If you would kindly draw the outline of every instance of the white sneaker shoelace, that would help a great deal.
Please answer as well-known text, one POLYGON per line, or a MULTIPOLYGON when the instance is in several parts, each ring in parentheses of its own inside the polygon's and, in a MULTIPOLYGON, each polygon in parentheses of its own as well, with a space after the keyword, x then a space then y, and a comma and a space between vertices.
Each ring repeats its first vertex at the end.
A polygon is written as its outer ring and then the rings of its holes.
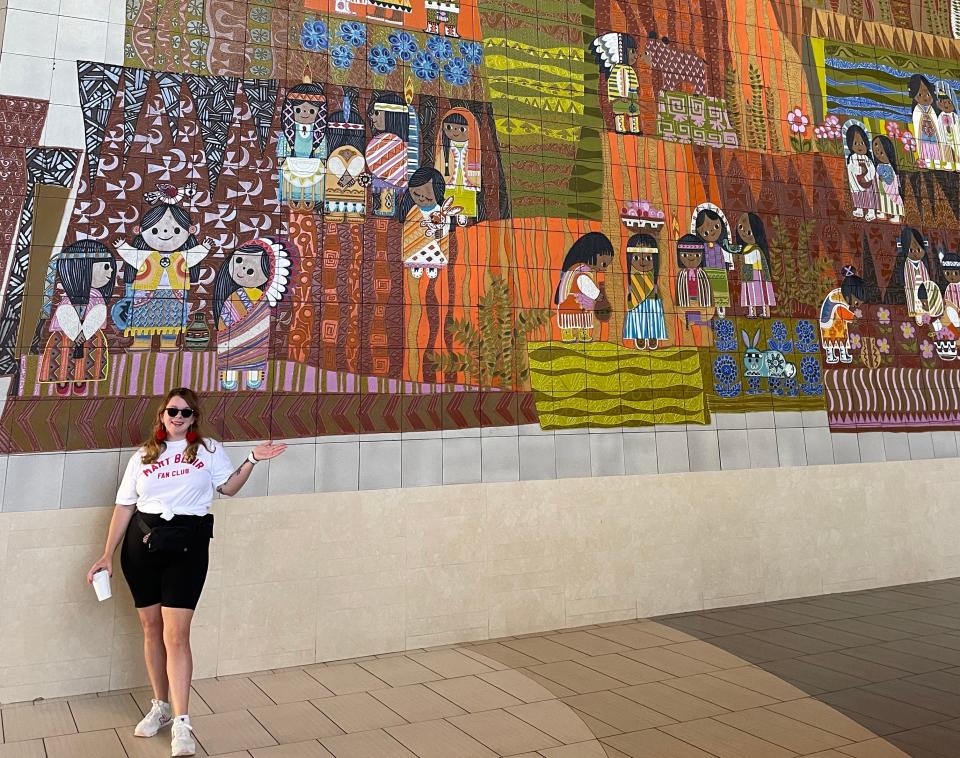
POLYGON ((191 756, 195 755, 196 749, 196 744, 192 736, 193 727, 189 723, 179 720, 173 723, 172 731, 171 752, 171 756, 177 757, 182 756, 191 756))

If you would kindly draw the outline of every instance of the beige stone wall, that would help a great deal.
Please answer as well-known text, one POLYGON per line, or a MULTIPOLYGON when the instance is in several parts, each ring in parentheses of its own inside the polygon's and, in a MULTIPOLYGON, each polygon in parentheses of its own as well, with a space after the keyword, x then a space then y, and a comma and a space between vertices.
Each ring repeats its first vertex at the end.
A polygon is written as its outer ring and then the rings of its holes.
MULTIPOLYGON (((960 574, 960 516, 951 482, 956 464, 952 459, 890 463, 577 479, 219 500, 211 571, 193 630, 197 678, 636 617, 940 578, 960 574)), ((143 685, 140 632, 117 562, 114 599, 98 605, 83 575, 102 547, 110 508, 0 513, 0 703, 143 685)))

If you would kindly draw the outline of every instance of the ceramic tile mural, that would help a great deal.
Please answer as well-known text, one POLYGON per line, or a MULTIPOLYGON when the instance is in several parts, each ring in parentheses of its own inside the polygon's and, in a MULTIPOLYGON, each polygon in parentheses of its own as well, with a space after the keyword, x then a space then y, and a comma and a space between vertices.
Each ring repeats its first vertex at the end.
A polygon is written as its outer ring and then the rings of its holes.
POLYGON ((144 411, 171 385, 189 385, 209 397, 214 434, 228 440, 451 430, 537 424, 543 430, 706 426, 716 414, 825 412, 832 432, 960 430, 960 5, 957 0, 697 0, 681 6, 658 0, 126 0, 119 19, 123 53, 69 63, 73 104, 82 120, 82 150, 43 140, 47 100, 0 94, 0 263, 5 269, 0 321, 0 374, 11 379, 0 425, 0 453, 127 447, 144 436, 144 411), (71 197, 60 217, 43 198, 46 187, 68 188, 71 197), (33 240, 36 225, 60 231, 53 247, 33 240))

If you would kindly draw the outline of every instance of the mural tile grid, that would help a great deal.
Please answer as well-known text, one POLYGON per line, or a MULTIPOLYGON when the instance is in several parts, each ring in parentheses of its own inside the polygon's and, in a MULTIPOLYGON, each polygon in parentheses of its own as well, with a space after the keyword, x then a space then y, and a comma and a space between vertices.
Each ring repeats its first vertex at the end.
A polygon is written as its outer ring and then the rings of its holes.
MULTIPOLYGON (((925 4, 696 0, 688 14, 657 0, 603 3, 304 0, 151 2, 111 0, 74 16, 10 9, 0 70, 0 145, 4 287, 0 318, 0 372, 8 383, 0 424, 0 452, 8 455, 4 507, 19 507, 25 461, 50 459, 65 486, 94 468, 114 468, 114 452, 144 439, 155 399, 172 385, 189 385, 205 395, 210 434, 232 444, 270 437, 296 442, 289 461, 259 475, 258 492, 272 493, 955 456, 960 417, 960 114, 960 42, 953 2, 928 0, 925 4)), ((69 492, 61 507, 88 505, 69 492)))

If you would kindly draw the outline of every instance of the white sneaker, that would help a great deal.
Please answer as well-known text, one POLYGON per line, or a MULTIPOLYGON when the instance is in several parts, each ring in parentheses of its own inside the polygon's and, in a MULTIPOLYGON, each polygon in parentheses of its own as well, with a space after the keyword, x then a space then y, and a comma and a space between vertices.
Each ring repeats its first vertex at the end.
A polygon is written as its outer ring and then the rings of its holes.
POLYGON ((172 728, 171 756, 194 756, 196 752, 196 745, 191 733, 193 729, 189 722, 189 717, 185 716, 174 720, 172 728))
POLYGON ((170 704, 156 699, 151 699, 152 706, 149 712, 136 726, 134 732, 135 736, 140 737, 152 737, 156 735, 159 730, 169 725, 172 720, 170 704))

